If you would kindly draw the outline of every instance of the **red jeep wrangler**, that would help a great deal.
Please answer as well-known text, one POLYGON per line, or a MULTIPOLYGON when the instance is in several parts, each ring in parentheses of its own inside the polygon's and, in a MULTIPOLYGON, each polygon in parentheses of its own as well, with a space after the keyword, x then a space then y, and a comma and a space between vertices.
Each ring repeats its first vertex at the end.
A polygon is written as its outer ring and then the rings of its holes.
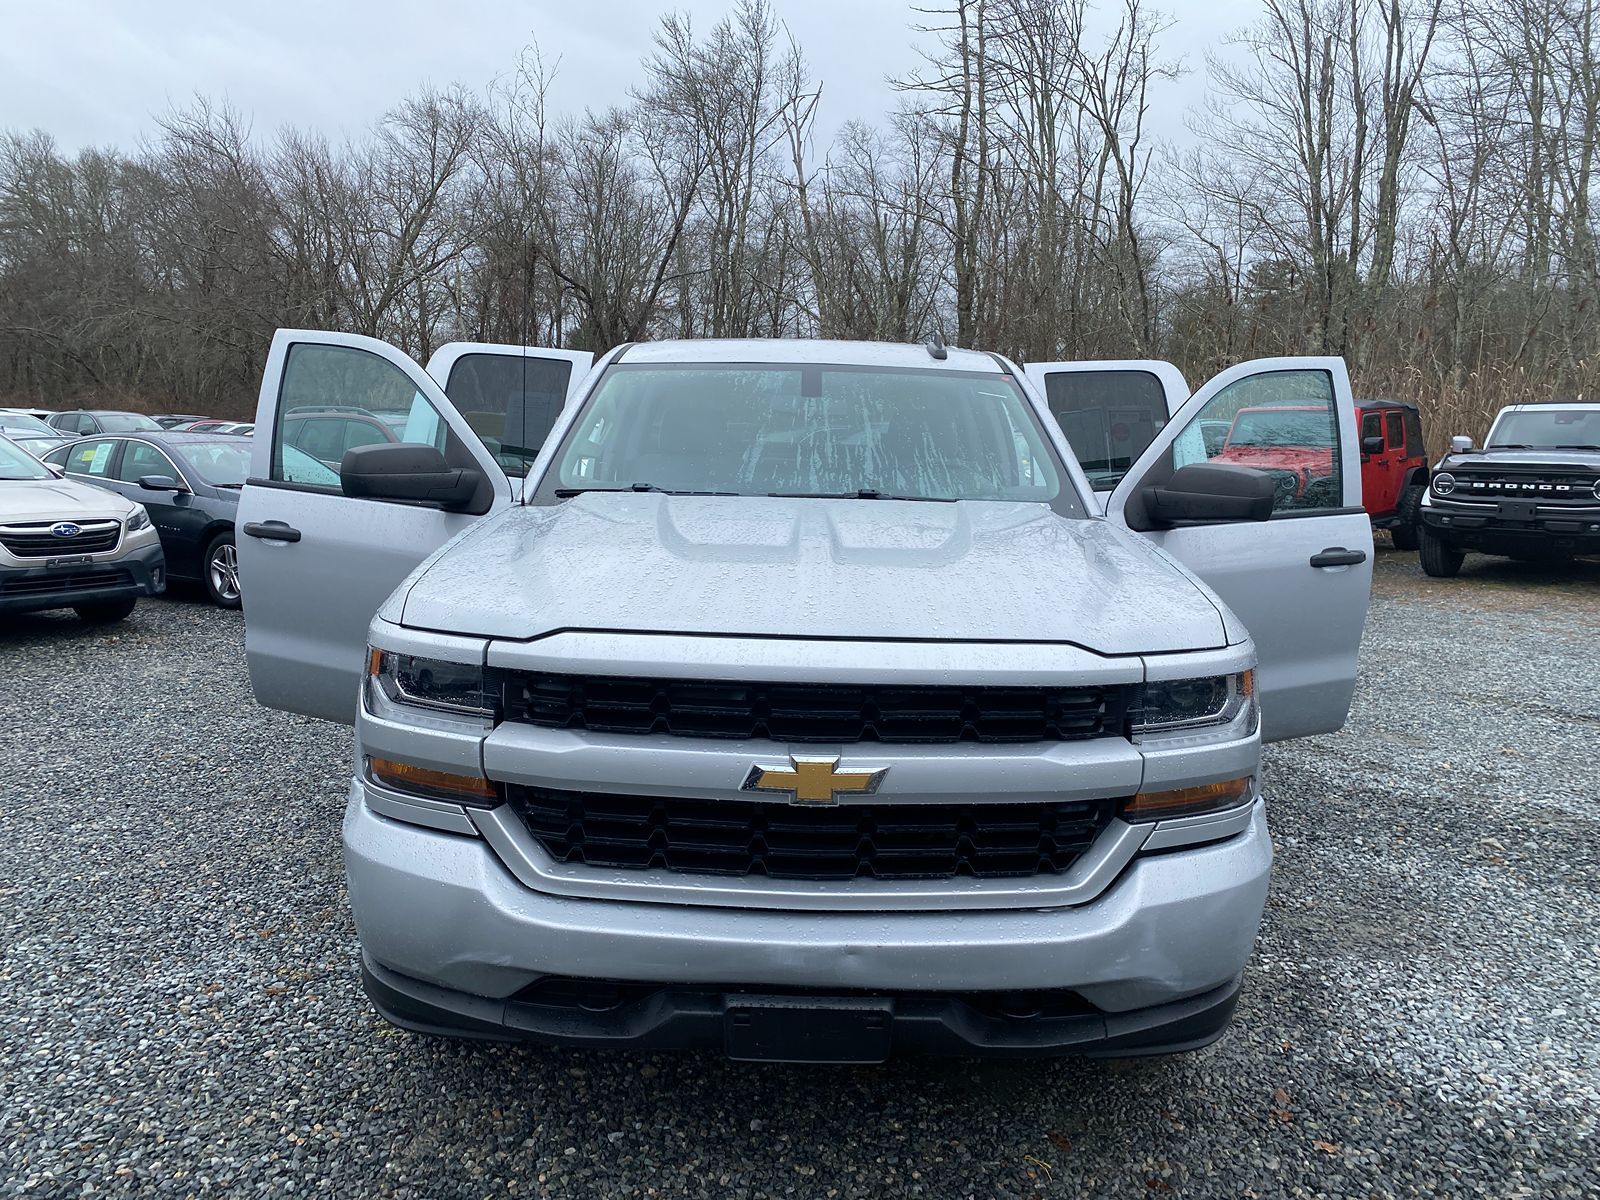
MULTIPOLYGON (((1237 412, 1219 453, 1212 460, 1259 468, 1276 477, 1281 494, 1315 502, 1325 492, 1328 505, 1338 504, 1332 457, 1336 438, 1325 407, 1287 406, 1244 407, 1237 412)), ((1389 528, 1396 549, 1416 550, 1420 502, 1430 474, 1416 406, 1390 400, 1357 400, 1356 407, 1361 426, 1363 504, 1375 528, 1389 528)))

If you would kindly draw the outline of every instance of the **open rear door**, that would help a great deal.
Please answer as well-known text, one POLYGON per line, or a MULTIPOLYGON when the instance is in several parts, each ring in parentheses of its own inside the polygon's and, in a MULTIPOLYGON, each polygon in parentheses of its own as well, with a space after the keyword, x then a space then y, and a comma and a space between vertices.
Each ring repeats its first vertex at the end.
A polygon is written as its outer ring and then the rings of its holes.
POLYGON ((278 330, 269 353, 258 404, 250 478, 244 486, 238 513, 238 553, 245 613, 247 657, 254 694, 263 705, 350 723, 355 719, 368 627, 378 608, 406 575, 442 544, 488 514, 512 504, 512 484, 497 460, 431 377, 402 352, 382 341, 357 335, 301 330, 278 330), (480 483, 465 512, 343 495, 338 464, 345 450, 380 441, 430 444, 454 466, 477 471, 480 483))
POLYGON ((426 370, 515 482, 525 475, 566 404, 575 397, 594 360, 592 353, 549 348, 479 343, 453 342, 440 347, 428 361, 426 370))
POLYGON ((1209 584, 1245 626, 1257 646, 1263 739, 1275 740, 1333 731, 1344 724, 1355 685, 1358 651, 1369 603, 1373 546, 1370 522, 1361 505, 1359 427, 1342 358, 1270 358, 1242 364, 1216 376, 1189 399, 1111 493, 1106 516, 1145 536, 1209 584), (1231 463, 1268 472, 1278 486, 1271 520, 1158 528, 1147 512, 1146 489, 1165 483, 1178 467, 1206 461, 1231 463))
POLYGON ((1103 360, 1028 363, 1023 372, 1045 399, 1097 494, 1104 500, 1133 463, 1188 398, 1190 392, 1181 372, 1173 364, 1158 360, 1103 360))

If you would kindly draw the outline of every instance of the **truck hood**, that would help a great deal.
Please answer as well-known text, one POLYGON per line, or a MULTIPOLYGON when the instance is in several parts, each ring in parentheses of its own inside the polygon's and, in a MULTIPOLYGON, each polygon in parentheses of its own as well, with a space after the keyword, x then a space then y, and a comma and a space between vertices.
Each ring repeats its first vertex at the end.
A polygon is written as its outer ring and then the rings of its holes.
POLYGON ((129 501, 112 492, 68 479, 0 481, 0 521, 78 520, 98 518, 124 518, 133 506, 129 501))
POLYGON ((554 506, 515 507, 461 535, 412 578, 400 618, 409 627, 524 640, 562 629, 805 638, 1059 642, 1106 654, 1173 652, 1226 645, 1223 617, 1205 590, 1151 546, 1101 520, 1066 519, 1037 503, 981 502, 950 503, 591 493, 554 506))
POLYGON ((1436 469, 1445 470, 1506 467, 1527 468, 1546 467, 1600 471, 1600 451, 1589 450, 1536 448, 1527 450, 1483 448, 1463 453, 1449 453, 1441 460, 1436 469))

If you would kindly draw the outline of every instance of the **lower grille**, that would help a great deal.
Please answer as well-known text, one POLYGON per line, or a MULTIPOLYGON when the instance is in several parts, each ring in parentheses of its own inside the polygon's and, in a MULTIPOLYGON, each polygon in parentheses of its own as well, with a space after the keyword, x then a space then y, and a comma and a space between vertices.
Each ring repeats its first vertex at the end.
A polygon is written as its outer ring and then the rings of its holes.
POLYGON ((885 880, 995 879, 1060 874, 1068 870, 1112 820, 1121 801, 1112 799, 1035 804, 977 804, 955 805, 874 804, 807 807, 784 803, 704 800, 575 792, 513 785, 506 789, 511 808, 548 854, 558 862, 596 867, 833 882, 861 877, 885 880))
POLYGON ((127 571, 119 568, 102 568, 79 571, 64 571, 41 576, 7 579, 0 574, 0 594, 7 596, 30 596, 59 594, 91 588, 98 589, 130 585, 132 581, 127 571))
POLYGON ((18 558, 46 558, 71 555, 101 553, 112 549, 117 545, 120 535, 120 522, 114 519, 80 523, 72 522, 34 522, 10 524, 0 528, 0 545, 18 558), (50 531, 65 524, 79 531, 71 536, 58 536, 50 531))

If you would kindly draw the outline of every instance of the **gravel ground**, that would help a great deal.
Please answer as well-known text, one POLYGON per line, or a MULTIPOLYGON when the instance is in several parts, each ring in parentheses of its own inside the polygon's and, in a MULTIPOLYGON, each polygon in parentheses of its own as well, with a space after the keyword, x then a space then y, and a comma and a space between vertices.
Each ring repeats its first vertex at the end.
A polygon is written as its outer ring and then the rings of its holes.
POLYGON ((0 634, 0 760, 5 766, 5 869, 0 874, 0 1195, 723 1196, 1594 1196, 1600 1193, 1600 865, 1596 824, 1600 565, 1562 572, 1473 559, 1459 581, 1425 581, 1413 555, 1381 555, 1356 709, 1346 733, 1269 751, 1268 772, 1278 858, 1268 915, 1236 1026, 1220 1045, 1186 1058, 1122 1063, 897 1061, 877 1069, 806 1069, 732 1064, 712 1055, 597 1055, 431 1042, 389 1029, 363 1003, 341 875, 337 833, 349 753, 347 731, 255 708, 242 665, 242 620, 189 600, 147 602, 120 628, 86 631, 69 617, 28 617, 0 634))

